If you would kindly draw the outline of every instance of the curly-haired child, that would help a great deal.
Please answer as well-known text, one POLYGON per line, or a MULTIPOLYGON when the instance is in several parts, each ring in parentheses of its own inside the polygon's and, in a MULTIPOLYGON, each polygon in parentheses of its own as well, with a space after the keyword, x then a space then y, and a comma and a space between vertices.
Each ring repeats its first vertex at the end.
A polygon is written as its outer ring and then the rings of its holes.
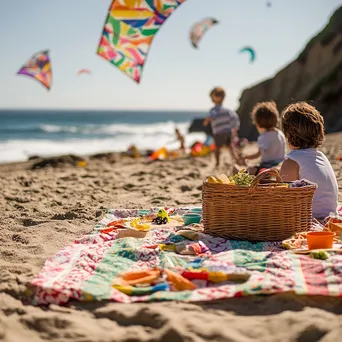
POLYGON ((338 196, 338 184, 332 166, 327 158, 318 148, 322 143, 324 139, 324 120, 321 114, 316 108, 305 102, 299 102, 289 105, 282 113, 282 129, 287 140, 290 151, 282 165, 280 173, 284 181, 292 181, 302 179, 306 179, 315 183, 318 185, 313 198, 313 217, 321 220, 328 216, 331 212, 335 213, 337 208, 338 196))

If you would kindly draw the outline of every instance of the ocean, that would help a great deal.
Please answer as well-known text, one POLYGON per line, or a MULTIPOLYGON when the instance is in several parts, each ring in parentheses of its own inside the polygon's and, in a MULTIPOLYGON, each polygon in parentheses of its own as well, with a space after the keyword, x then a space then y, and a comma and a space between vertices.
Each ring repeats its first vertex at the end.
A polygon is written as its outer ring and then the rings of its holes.
POLYGON ((63 154, 70 154, 87 155, 101 152, 124 151, 133 144, 142 149, 156 149, 164 146, 171 149, 180 147, 177 142, 172 142, 175 138, 174 130, 177 126, 186 137, 186 145, 189 146, 197 140, 203 141, 205 137, 203 133, 188 134, 188 128, 194 118, 200 118, 205 116, 205 112, 145 111, 122 111, 60 110, 0 110, 0 162, 8 162, 25 161, 32 155, 51 156, 63 154))

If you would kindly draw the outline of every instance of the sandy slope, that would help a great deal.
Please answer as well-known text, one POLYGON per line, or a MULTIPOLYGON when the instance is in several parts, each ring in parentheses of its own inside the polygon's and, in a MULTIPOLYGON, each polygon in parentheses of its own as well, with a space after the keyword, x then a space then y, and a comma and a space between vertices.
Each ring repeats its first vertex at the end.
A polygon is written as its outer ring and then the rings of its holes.
MULTIPOLYGON (((65 308, 52 305, 49 309, 30 306, 25 295, 25 283, 40 270, 46 258, 81 235, 89 232, 107 208, 134 208, 164 205, 173 206, 199 204, 201 200, 201 182, 213 169, 213 160, 207 159, 167 161, 150 164, 144 161, 114 158, 92 159, 86 168, 67 167, 28 171, 29 162, 0 166, 0 341, 40 341, 44 340, 65 342, 108 341, 147 341, 151 342, 164 341, 176 342, 181 341, 335 341, 341 340, 342 328, 342 298, 325 298, 303 297, 288 294, 265 297, 235 299, 197 305, 180 303, 163 303, 124 305, 113 303, 72 304, 65 308)), ((342 134, 329 136, 323 149, 331 159, 340 184, 342 184, 342 162, 334 161, 336 154, 342 154, 342 134)))

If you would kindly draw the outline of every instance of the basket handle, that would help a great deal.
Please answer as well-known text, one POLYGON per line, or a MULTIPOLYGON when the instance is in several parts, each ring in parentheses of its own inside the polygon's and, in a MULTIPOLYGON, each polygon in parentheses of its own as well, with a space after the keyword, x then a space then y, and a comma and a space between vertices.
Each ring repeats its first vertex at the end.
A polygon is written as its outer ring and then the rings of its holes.
POLYGON ((270 176, 274 176, 276 179, 277 183, 281 183, 282 181, 281 177, 278 170, 273 168, 274 169, 269 169, 262 172, 257 175, 250 186, 249 192, 254 192, 262 180, 263 180, 270 176))

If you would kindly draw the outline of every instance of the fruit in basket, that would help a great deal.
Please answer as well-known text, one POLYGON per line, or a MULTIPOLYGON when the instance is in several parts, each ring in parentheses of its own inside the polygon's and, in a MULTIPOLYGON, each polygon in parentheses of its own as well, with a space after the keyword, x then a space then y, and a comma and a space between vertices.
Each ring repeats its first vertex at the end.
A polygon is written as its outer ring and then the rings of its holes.
POLYGON ((290 187, 289 184, 285 183, 281 183, 277 184, 274 184, 275 187, 280 188, 278 187, 285 188, 289 188, 290 187))
POLYGON ((221 174, 217 179, 219 183, 226 184, 230 184, 230 180, 229 179, 225 174, 221 174))
POLYGON ((230 177, 229 176, 229 181, 232 182, 233 182, 237 185, 244 186, 250 186, 255 178, 255 176, 251 175, 249 175, 247 171, 244 169, 242 169, 236 174, 230 177))
POLYGON ((207 179, 207 182, 210 183, 218 183, 218 182, 217 178, 213 176, 209 176, 207 179))

